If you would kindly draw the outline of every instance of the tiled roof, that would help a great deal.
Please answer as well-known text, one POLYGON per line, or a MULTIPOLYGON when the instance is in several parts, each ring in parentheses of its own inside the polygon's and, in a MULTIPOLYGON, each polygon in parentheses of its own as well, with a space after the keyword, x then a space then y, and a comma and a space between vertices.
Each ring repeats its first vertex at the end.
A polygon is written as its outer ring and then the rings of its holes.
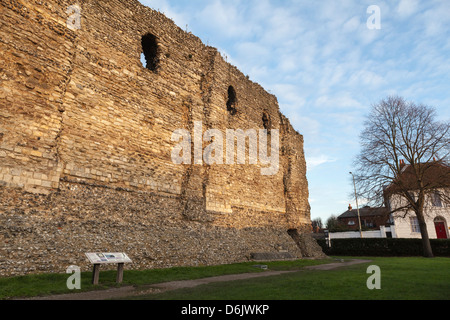
MULTIPOLYGON (((360 216, 363 217, 383 216, 388 214, 389 210, 385 207, 377 208, 363 207, 365 208, 360 208, 360 216)), ((357 217, 358 215, 358 211, 357 209, 353 209, 345 212, 337 218, 348 218, 357 217)))
MULTIPOLYGON (((450 167, 446 165, 439 162, 432 162, 428 163, 415 165, 417 170, 423 170, 422 181, 423 185, 428 189, 441 188, 446 188, 450 187, 450 167)), ((391 193, 402 190, 405 186, 407 190, 415 190, 419 189, 418 181, 413 165, 405 165, 398 179, 386 188, 386 192, 391 193)))

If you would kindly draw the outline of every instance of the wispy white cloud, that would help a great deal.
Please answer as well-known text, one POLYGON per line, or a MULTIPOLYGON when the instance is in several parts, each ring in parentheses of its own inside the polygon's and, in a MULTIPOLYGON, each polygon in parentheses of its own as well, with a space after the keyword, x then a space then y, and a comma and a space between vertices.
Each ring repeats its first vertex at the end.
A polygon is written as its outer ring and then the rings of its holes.
POLYGON ((318 167, 324 164, 329 163, 335 162, 338 160, 336 159, 328 157, 330 156, 324 155, 318 155, 320 156, 308 157, 306 159, 308 170, 313 170, 318 167))

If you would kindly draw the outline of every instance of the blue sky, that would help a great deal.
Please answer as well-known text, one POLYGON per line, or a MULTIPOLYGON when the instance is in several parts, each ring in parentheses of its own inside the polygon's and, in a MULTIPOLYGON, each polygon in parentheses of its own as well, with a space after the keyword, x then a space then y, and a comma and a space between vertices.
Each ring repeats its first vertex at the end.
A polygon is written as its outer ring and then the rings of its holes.
POLYGON ((351 176, 352 162, 359 151, 359 137, 364 119, 371 105, 392 94, 400 95, 408 100, 433 106, 437 109, 441 119, 450 119, 450 1, 446 0, 391 0, 387 1, 327 0, 318 1, 288 0, 139 0, 145 5, 164 13, 183 29, 193 33, 205 43, 217 48, 227 60, 278 98, 281 112, 287 116, 296 130, 304 135, 312 219, 321 217, 324 223, 329 216, 342 214, 351 202, 355 206, 351 176), (367 22, 373 13, 366 10, 374 4, 380 9, 381 29, 368 29, 367 22))

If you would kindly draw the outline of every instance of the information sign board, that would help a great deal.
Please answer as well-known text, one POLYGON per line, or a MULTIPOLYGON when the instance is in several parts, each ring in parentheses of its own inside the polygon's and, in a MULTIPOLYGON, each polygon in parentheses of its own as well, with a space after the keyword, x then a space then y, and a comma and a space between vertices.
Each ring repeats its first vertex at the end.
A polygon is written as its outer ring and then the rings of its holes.
POLYGON ((113 264, 128 263, 132 263, 132 260, 124 253, 86 253, 85 255, 92 264, 113 264))
POLYGON ((100 265, 111 264, 118 264, 116 283, 122 283, 123 279, 123 271, 125 263, 132 263, 132 260, 124 253, 84 253, 90 262, 94 265, 93 270, 92 284, 97 285, 99 280, 99 275, 100 265))

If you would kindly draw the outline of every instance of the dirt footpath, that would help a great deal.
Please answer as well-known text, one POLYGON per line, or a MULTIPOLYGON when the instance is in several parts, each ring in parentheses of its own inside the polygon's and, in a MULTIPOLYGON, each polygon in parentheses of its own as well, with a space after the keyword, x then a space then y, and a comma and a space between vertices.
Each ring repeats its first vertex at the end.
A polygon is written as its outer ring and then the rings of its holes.
MULTIPOLYGON (((191 288, 210 283, 225 282, 281 275, 291 273, 298 272, 299 270, 294 271, 267 271, 260 273, 252 273, 220 276, 194 280, 177 281, 136 287, 130 286, 119 288, 115 288, 104 290, 69 294, 31 298, 25 300, 104 300, 129 297, 155 293, 185 288, 191 288)), ((314 266, 305 267, 306 270, 331 270, 357 264, 370 263, 370 260, 349 260, 351 261, 339 262, 314 266)))

